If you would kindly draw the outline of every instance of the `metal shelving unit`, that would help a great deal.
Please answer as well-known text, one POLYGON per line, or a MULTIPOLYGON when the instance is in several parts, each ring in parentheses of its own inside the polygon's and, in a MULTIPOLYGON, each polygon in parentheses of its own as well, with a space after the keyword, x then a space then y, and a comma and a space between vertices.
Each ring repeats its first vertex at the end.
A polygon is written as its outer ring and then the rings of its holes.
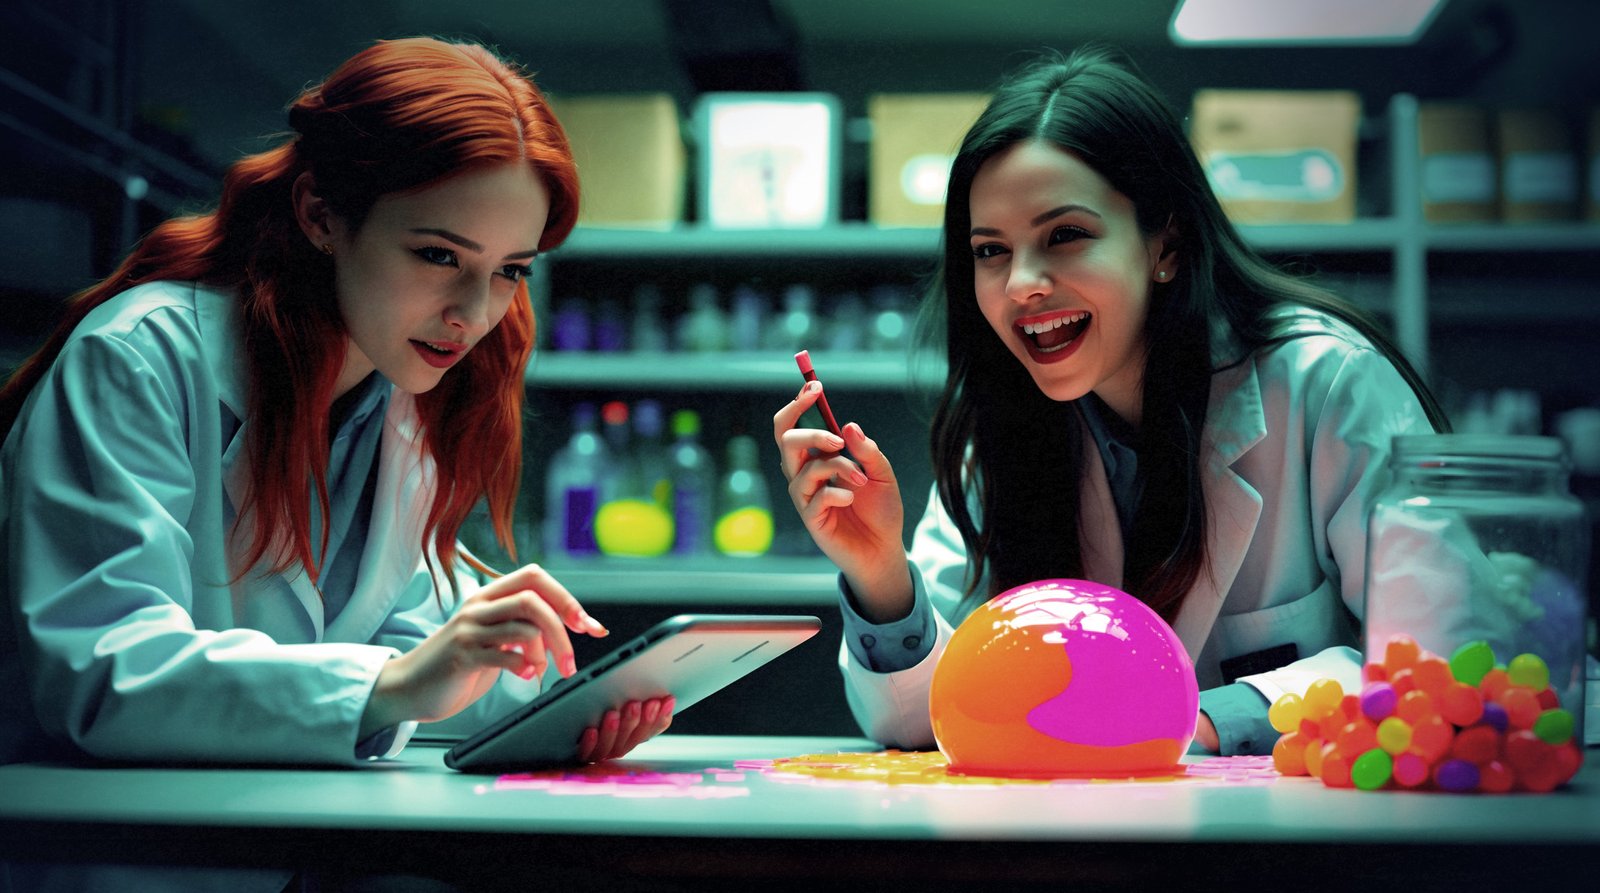
MULTIPOLYGON (((1531 253, 1600 250, 1600 223, 1428 225, 1422 215, 1416 98, 1400 93, 1387 109, 1392 213, 1341 224, 1242 225, 1245 240, 1264 253, 1284 255, 1379 253, 1391 256, 1389 307, 1397 343, 1421 370, 1427 370, 1429 354, 1428 256, 1441 252, 1531 253)), ((813 230, 718 230, 692 224, 664 230, 582 228, 548 258, 548 264, 700 258, 796 260, 934 258, 940 248, 940 232, 933 228, 879 228, 859 221, 813 230)), ((796 375, 789 357, 744 352, 721 354, 536 354, 527 374, 530 386, 547 389, 712 390, 736 393, 792 389, 796 375)), ((833 597, 833 570, 823 559, 763 558, 758 571, 672 563, 558 566, 562 579, 606 600, 644 602, 681 594, 687 579, 703 602, 728 604, 773 598, 833 597)), ((830 370, 830 381, 842 386, 879 388, 936 387, 943 381, 943 362, 934 357, 908 367, 903 357, 889 354, 817 355, 818 364, 830 370)), ((542 286, 548 291, 548 268, 542 268, 542 286)))

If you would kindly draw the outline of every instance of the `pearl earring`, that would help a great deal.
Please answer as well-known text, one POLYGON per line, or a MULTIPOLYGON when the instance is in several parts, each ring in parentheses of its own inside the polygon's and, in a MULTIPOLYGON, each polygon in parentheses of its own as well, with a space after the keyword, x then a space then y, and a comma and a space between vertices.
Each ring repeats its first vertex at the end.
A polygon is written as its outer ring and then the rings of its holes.
POLYGON ((1164 270, 1157 272, 1157 276, 1158 280, 1165 281, 1168 277, 1168 272, 1164 270))

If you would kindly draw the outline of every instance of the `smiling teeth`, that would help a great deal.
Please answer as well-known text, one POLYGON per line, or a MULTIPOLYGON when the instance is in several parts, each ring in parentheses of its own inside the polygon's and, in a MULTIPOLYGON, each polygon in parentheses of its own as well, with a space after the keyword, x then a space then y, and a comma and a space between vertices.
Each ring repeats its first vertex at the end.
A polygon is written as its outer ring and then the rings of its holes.
POLYGON ((1025 334, 1032 335, 1042 333, 1066 325, 1074 324, 1088 317, 1089 313, 1081 311, 1076 313, 1058 317, 1035 324, 1024 323, 1021 327, 1025 334))

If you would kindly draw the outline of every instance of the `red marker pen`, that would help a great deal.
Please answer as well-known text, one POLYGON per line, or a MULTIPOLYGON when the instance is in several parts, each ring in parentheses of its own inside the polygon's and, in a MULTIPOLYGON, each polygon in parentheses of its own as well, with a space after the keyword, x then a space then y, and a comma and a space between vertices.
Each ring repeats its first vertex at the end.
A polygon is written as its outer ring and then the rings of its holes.
MULTIPOLYGON (((819 396, 816 406, 819 410, 829 431, 837 436, 842 436, 842 432, 829 406, 825 392, 819 396)), ((795 360, 806 382, 812 382, 817 380, 808 350, 803 350, 795 354, 795 360)))

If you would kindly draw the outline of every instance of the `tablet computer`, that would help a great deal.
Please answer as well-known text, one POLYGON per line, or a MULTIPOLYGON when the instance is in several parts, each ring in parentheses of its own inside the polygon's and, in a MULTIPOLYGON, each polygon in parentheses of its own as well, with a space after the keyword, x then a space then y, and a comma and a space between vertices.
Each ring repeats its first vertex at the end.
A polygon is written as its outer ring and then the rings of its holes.
POLYGON ((627 702, 669 696, 676 698, 674 716, 815 635, 821 627, 819 618, 807 615, 748 615, 682 614, 663 621, 643 634, 554 685, 529 702, 455 745, 445 756, 445 765, 461 771, 494 771, 574 763, 580 734, 599 720, 605 712, 627 702))

